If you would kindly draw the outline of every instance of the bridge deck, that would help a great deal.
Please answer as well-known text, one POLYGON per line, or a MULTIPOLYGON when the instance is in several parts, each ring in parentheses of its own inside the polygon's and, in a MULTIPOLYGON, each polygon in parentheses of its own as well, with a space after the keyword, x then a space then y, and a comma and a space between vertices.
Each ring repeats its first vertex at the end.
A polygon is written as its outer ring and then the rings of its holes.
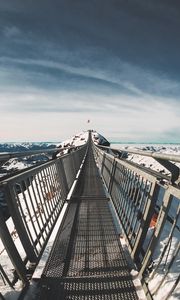
POLYGON ((63 223, 59 230, 51 252, 42 275, 40 294, 37 298, 41 300, 58 299, 72 299, 83 300, 87 299, 96 300, 100 299, 102 300, 109 299, 114 300, 120 299, 125 300, 138 299, 129 271, 127 262, 116 231, 109 206, 109 201, 105 194, 102 182, 97 170, 91 149, 90 148, 82 173, 71 203, 70 204, 63 223))

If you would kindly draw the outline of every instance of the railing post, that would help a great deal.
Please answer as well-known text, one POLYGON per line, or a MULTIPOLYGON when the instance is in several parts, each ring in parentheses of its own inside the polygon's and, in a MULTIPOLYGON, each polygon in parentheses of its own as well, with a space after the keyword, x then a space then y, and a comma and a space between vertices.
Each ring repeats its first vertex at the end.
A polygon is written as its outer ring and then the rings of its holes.
POLYGON ((102 163, 100 173, 103 174, 103 170, 104 166, 105 156, 106 155, 103 151, 102 158, 102 163))
POLYGON ((139 273, 139 274, 141 278, 143 274, 149 263, 149 261, 151 257, 154 252, 155 248, 157 244, 161 233, 164 225, 167 219, 168 212, 171 205, 172 199, 173 196, 170 194, 168 188, 165 192, 163 202, 158 216, 157 223, 156 228, 155 226, 155 231, 152 238, 150 243, 146 252, 146 254, 142 262, 142 266, 139 273))
POLYGON ((63 190, 63 196, 65 199, 68 193, 68 185, 66 176, 63 163, 61 158, 59 158, 57 162, 58 172, 59 179, 61 183, 61 186, 63 190))
POLYGON ((156 181, 155 180, 152 184, 150 193, 148 198, 147 201, 146 207, 143 216, 143 218, 139 232, 136 239, 135 244, 132 251, 131 255, 134 260, 138 263, 139 261, 139 255, 141 251, 144 241, 146 237, 150 222, 153 214, 156 201, 159 192, 159 188, 160 188, 156 181))
POLYGON ((25 265, 20 256, 14 243, 7 227, 4 219, 0 210, 0 236, 3 243, 10 259, 20 279, 25 283, 27 283, 26 272, 27 271, 25 265))
POLYGON ((117 162, 115 158, 113 158, 112 166, 111 170, 109 183, 108 188, 108 192, 111 196, 111 192, 113 184, 115 174, 117 162))
POLYGON ((19 212, 17 205, 18 204, 13 202, 15 202, 15 198, 12 191, 12 185, 10 184, 6 184, 5 189, 5 193, 6 201, 8 205, 9 211, 12 217, 14 224, 20 239, 28 258, 30 262, 34 262, 33 263, 37 261, 37 257, 35 253, 34 249, 27 234, 27 232, 24 226, 23 221, 19 212))

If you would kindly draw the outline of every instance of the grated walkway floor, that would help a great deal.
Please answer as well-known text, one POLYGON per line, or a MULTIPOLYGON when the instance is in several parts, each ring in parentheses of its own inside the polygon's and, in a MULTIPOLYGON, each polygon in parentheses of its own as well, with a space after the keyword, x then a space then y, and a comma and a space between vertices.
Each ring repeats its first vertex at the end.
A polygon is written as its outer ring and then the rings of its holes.
POLYGON ((107 198, 104 191, 103 185, 96 166, 91 149, 90 149, 85 163, 85 167, 83 171, 67 213, 65 220, 58 233, 52 250, 43 272, 41 286, 40 300, 60 299, 73 300, 115 300, 119 299, 124 300, 138 299, 129 271, 127 262, 121 246, 114 225, 107 198))

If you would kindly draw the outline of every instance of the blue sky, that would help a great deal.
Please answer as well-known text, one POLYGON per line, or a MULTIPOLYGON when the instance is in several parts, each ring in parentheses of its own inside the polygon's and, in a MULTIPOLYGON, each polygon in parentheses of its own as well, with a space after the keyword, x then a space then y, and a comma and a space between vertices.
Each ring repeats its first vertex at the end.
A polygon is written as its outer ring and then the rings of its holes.
POLYGON ((145 142, 157 141, 166 142, 180 142, 180 10, 180 0, 110 0, 80 0, 76 1, 70 0, 25 0, 0 0, 0 116, 1 122, 0 141, 59 141, 69 137, 79 131, 93 128, 110 140, 145 142), (87 119, 91 121, 88 125, 87 119))

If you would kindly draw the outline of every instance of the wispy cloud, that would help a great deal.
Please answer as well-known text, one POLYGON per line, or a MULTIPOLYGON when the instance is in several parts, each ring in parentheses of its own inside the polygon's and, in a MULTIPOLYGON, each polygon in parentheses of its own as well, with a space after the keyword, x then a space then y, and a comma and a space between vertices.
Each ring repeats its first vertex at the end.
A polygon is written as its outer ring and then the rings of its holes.
POLYGON ((8 26, 4 28, 3 29, 3 33, 5 37, 10 38, 18 37, 21 33, 20 29, 18 27, 14 26, 8 26))
MULTIPOLYGON (((1 122, 7 125, 4 129, 4 135, 10 123, 7 116, 11 116, 12 122, 17 123, 17 127, 10 127, 13 136, 13 128, 21 134, 21 121, 26 124, 26 119, 30 123, 34 132, 38 122, 38 116, 44 126, 40 126, 39 135, 49 129, 46 120, 53 124, 49 127, 54 132, 58 126, 58 117, 60 121, 59 125, 63 128, 63 124, 69 127, 80 129, 80 125, 91 114, 92 126, 110 136, 135 139, 157 136, 166 136, 170 138, 169 132, 178 131, 180 114, 179 95, 180 95, 179 54, 180 49, 179 30, 180 23, 177 0, 172 3, 161 0, 157 3, 153 0, 146 3, 142 0, 128 1, 66 1, 55 0, 53 4, 48 0, 40 0, 35 4, 28 0, 23 4, 18 0, 0 1, 0 37, 1 41, 0 54, 0 102, 1 122), (66 125, 69 117, 70 126, 66 125)), ((31 131, 30 125, 26 125, 26 133, 31 131)), ((66 133, 71 134, 70 128, 66 129, 66 133)))
MULTIPOLYGON (((95 68, 90 65, 90 60, 86 65, 74 66, 65 62, 49 60, 33 59, 25 59, 6 57, 1 57, 0 62, 3 66, 0 76, 3 77, 3 71, 6 76, 6 79, 8 83, 8 69, 9 71, 9 80, 15 73, 26 80, 27 84, 32 85, 38 87, 38 85, 42 86, 44 81, 44 88, 51 89, 51 85, 47 86, 48 81, 52 84, 52 88, 58 87, 63 90, 63 86, 58 86, 63 81, 65 88, 68 84, 70 89, 75 90, 81 88, 83 89, 82 80, 86 80, 85 85, 88 92, 94 86, 95 89, 101 88, 101 92, 103 93, 103 87, 106 94, 108 86, 109 86, 111 93, 120 94, 128 94, 141 97, 148 95, 161 96, 171 96, 175 98, 179 95, 180 91, 179 81, 172 80, 163 74, 159 75, 131 64, 123 62, 117 58, 115 62, 111 65, 107 64, 105 68, 101 68, 98 64, 95 68)), ((14 82, 16 82, 16 78, 14 76, 14 82)))

